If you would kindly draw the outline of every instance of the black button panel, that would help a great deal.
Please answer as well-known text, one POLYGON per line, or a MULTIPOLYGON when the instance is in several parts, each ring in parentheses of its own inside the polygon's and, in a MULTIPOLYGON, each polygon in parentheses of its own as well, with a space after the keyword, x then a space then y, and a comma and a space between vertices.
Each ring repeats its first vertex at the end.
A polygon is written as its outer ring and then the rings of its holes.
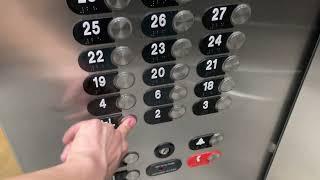
POLYGON ((223 76, 222 78, 218 78, 210 79, 200 82, 202 83, 197 84, 195 88, 195 92, 196 96, 201 97, 207 97, 212 96, 219 95, 222 93, 219 91, 219 87, 224 78, 223 76))
POLYGON ((174 30, 172 25, 174 16, 176 15, 178 11, 168 11, 166 12, 162 12, 152 13, 146 16, 143 21, 141 27, 142 25, 142 32, 147 36, 154 38, 156 37, 167 36, 177 35, 177 34, 174 30))
POLYGON ((211 142, 210 144, 211 139, 214 135, 214 133, 210 134, 209 134, 201 136, 196 137, 192 139, 189 143, 189 148, 192 150, 198 150, 212 147, 211 142))
POLYGON ((236 5, 230 5, 228 6, 219 6, 213 7, 207 10, 202 19, 203 25, 209 30, 214 30, 226 28, 232 28, 233 26, 233 24, 231 22, 231 17, 233 10, 238 6, 236 5))
POLYGON ((170 156, 174 153, 175 149, 175 146, 171 143, 164 143, 159 145, 155 148, 154 152, 156 157, 161 158, 166 158, 170 156))
POLYGON ((117 115, 105 117, 100 118, 101 120, 102 121, 106 123, 112 124, 115 128, 118 128, 121 123, 122 117, 124 117, 120 114, 121 115, 117 115))
POLYGON ((197 72, 199 76, 204 78, 223 75, 226 73, 223 71, 223 67, 224 63, 228 57, 229 56, 221 56, 219 57, 209 57, 199 63, 197 67, 197 72))
POLYGON ((142 0, 143 4, 148 7, 151 8, 158 8, 165 7, 174 6, 178 6, 179 4, 174 0, 142 0))
POLYGON ((104 1, 105 0, 67 0, 67 3, 69 7, 74 13, 84 15, 96 14, 105 13, 111 12, 111 11, 107 6, 104 1))
POLYGON ((150 109, 152 110, 147 111, 144 116, 145 122, 152 125, 169 122, 173 120, 169 115, 173 107, 173 105, 168 105, 166 106, 157 107, 150 109))
POLYGON ((81 53, 78 60, 80 67, 84 70, 88 72, 94 72, 108 70, 117 69, 117 66, 113 65, 113 64, 111 60, 111 55, 114 48, 99 48, 97 49, 91 49, 87 51, 81 53))
POLYGON ((202 99, 202 100, 194 104, 192 110, 193 108, 193 113, 198 116, 211 114, 216 113, 219 111, 216 109, 216 105, 218 101, 219 101, 221 97, 219 95, 218 97, 214 97, 206 99, 202 99))
POLYGON ((144 102, 149 106, 155 106, 169 104, 173 103, 173 101, 170 97, 170 95, 174 87, 175 86, 171 85, 170 86, 155 88, 151 90, 146 93, 145 92, 144 98, 144 102))
POLYGON ((104 73, 96 74, 92 75, 85 79, 84 83, 83 84, 84 89, 88 94, 93 95, 101 95, 119 92, 120 91, 116 86, 115 88, 114 82, 113 84, 115 78, 118 74, 118 72, 113 72, 109 73, 104 73))
POLYGON ((146 84, 150 86, 155 86, 160 85, 173 83, 174 81, 171 77, 171 71, 175 65, 176 64, 169 64, 165 65, 161 65, 155 66, 151 68, 146 70, 143 75, 143 79, 145 83, 146 84))
POLYGON ((74 26, 73 34, 75 39, 81 44, 84 45, 91 45, 109 43, 113 43, 114 39, 111 38, 108 33, 108 26, 109 24, 112 20, 112 18, 103 18, 101 19, 85 20, 78 23, 74 26))
POLYGON ((147 175, 150 176, 155 176, 164 174, 173 172, 179 170, 181 168, 182 164, 181 160, 177 159, 173 159, 171 160, 170 160, 153 164, 149 166, 146 170, 147 175))
POLYGON ((202 39, 199 46, 201 52, 205 55, 213 55, 227 53, 229 52, 229 50, 226 45, 228 39, 232 33, 230 32, 226 32, 228 33, 218 33, 209 35, 202 39))
POLYGON ((170 40, 166 40, 153 42, 147 45, 143 50, 142 55, 145 61, 149 63, 157 63, 173 61, 175 60, 175 57, 172 56, 171 50, 173 45, 176 41, 176 39, 172 39, 170 40))
POLYGON ((122 112, 122 110, 118 108, 116 104, 118 99, 121 96, 119 95, 111 95, 113 96, 101 97, 96 99, 90 102, 87 107, 89 113, 93 115, 94 116, 101 116, 120 113, 122 112))

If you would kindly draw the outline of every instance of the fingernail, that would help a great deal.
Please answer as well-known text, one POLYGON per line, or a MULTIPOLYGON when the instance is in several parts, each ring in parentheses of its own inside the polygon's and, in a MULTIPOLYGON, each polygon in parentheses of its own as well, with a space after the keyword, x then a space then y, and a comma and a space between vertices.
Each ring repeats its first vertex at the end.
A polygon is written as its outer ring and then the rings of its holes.
POLYGON ((126 119, 128 126, 132 128, 135 127, 136 123, 136 117, 134 116, 130 116, 126 118, 126 119))

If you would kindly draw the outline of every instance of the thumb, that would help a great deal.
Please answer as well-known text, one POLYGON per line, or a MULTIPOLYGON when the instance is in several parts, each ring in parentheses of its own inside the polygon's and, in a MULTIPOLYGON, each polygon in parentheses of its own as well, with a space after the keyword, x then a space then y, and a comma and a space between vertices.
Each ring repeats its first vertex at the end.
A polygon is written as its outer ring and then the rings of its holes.
POLYGON ((126 117, 122 120, 122 121, 121 125, 117 128, 123 136, 123 137, 127 137, 130 132, 135 126, 137 121, 135 116, 131 115, 126 117))

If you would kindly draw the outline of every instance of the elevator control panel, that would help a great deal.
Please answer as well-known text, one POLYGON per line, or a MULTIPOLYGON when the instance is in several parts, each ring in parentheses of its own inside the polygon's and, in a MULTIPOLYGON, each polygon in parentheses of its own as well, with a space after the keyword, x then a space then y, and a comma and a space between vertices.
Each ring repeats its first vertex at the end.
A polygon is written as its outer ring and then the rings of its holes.
MULTIPOLYGON (((190 7, 199 2, 192 0, 71 0, 66 0, 71 11, 79 16, 79 20, 70 31, 73 35, 75 41, 86 49, 79 54, 78 63, 81 69, 89 73, 88 77, 83 80, 83 90, 93 98, 87 105, 87 111, 93 116, 118 127, 123 114, 135 113, 131 111, 137 105, 145 105, 143 116, 139 117, 139 123, 144 123, 151 129, 169 123, 178 119, 183 121, 186 113, 192 113, 194 119, 201 125, 201 118, 214 115, 231 107, 232 100, 228 93, 237 85, 230 74, 238 69, 240 65, 240 59, 237 53, 244 45, 248 35, 241 31, 241 26, 249 21, 251 14, 250 4, 242 3, 219 3, 211 2, 208 7, 196 12, 190 7), (135 5, 142 9, 135 9, 144 13, 141 17, 133 16, 125 9, 135 5), (132 42, 128 45, 122 42, 129 41, 133 38, 144 45, 137 49, 132 42), (141 81, 140 94, 129 91, 136 85, 137 81, 141 81), (137 62, 138 70, 132 71, 127 67, 137 62), (178 103, 192 97, 195 101, 191 103, 178 103), (201 34, 200 38, 195 39, 191 31, 201 34), (138 54, 138 61, 134 60, 138 54)), ((121 169, 114 175, 113 179, 118 180, 124 179, 131 180, 137 179, 143 174, 147 176, 159 176, 177 171, 184 166, 191 168, 197 168, 203 166, 208 166, 223 157, 223 152, 219 150, 219 144, 224 142, 224 132, 200 132, 180 145, 173 142, 155 142, 153 155, 159 160, 149 164, 144 164, 145 169, 136 169, 132 168, 145 155, 138 152, 129 152, 123 161, 121 169), (176 157, 175 153, 176 149, 187 149, 194 153, 187 157, 176 157), (125 168, 130 165, 130 169, 125 168)))

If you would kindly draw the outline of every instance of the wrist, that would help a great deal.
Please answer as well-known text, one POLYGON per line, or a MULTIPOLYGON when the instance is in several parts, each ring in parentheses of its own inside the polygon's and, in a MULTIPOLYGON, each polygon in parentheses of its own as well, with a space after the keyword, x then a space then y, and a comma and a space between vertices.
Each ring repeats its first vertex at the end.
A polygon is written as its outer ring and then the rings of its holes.
POLYGON ((89 180, 87 179, 94 180, 104 180, 106 175, 106 171, 103 169, 97 164, 92 160, 86 159, 88 160, 82 159, 80 160, 75 160, 77 161, 71 160, 69 160, 62 164, 67 171, 72 174, 75 174, 75 177, 79 177, 78 180, 89 180))

